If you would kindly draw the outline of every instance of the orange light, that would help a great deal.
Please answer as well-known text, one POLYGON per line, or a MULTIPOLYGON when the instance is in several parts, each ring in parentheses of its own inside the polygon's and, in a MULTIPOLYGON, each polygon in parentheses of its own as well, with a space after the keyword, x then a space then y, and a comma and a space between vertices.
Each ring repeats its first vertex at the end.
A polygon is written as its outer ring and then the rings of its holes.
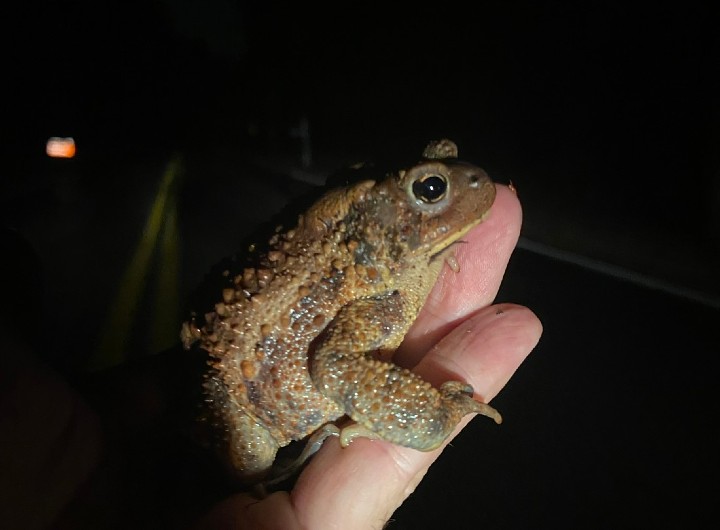
POLYGON ((76 147, 74 139, 71 137, 52 137, 47 141, 46 148, 46 152, 49 157, 58 158, 73 158, 76 153, 76 147))

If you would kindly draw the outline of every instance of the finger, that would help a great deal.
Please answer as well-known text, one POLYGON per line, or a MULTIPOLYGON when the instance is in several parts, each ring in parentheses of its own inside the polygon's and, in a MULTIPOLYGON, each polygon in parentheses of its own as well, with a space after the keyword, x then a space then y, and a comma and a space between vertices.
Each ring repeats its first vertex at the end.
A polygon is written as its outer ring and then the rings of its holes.
POLYGON ((281 491, 272 494, 261 501, 256 498, 246 494, 241 494, 233 496, 216 505, 211 512, 199 524, 197 528, 217 530, 231 529, 236 530, 252 529, 283 530, 299 530, 304 528, 298 519, 298 515, 292 503, 288 492, 281 491))
POLYGON ((528 308, 514 304, 503 303, 485 307, 458 326, 435 346, 430 351, 413 370, 427 380, 437 386, 448 380, 459 380, 468 382, 474 386, 476 397, 482 401, 487 402, 498 394, 527 355, 536 345, 542 333, 542 326, 539 320, 528 308))
POLYGON ((429 348, 465 317, 480 308, 489 305, 495 298, 511 254, 516 245, 520 230, 522 215, 520 204, 514 192, 502 185, 497 185, 497 195, 488 218, 464 237, 465 243, 456 245, 455 254, 460 267, 460 272, 453 272, 449 267, 445 267, 425 306, 394 357, 394 362, 402 366, 410 367, 415 366, 429 348))
MULTIPOLYGON (((306 528, 331 527, 335 524, 347 528, 381 527, 400 504, 412 491, 442 449, 425 453, 380 441, 372 441, 360 438, 345 449, 331 439, 316 456, 301 476, 291 496, 299 520, 306 528)), ((437 374, 451 374, 453 379, 463 379, 470 383, 484 400, 493 397, 508 380, 539 339, 541 328, 539 321, 531 311, 519 306, 506 305, 485 308, 451 333, 438 347, 431 350, 418 369, 425 378, 436 379, 437 374)), ((456 433, 469 419, 469 415, 457 428, 456 433)))

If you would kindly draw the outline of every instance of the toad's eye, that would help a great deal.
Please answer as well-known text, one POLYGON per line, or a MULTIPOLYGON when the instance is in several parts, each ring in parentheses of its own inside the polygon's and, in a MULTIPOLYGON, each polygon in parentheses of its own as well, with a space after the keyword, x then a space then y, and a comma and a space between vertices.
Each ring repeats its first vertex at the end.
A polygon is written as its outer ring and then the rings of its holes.
POLYGON ((447 179, 442 175, 431 173, 422 176, 413 182, 412 189, 416 198, 426 203, 434 203, 442 199, 446 194, 448 187, 447 179))

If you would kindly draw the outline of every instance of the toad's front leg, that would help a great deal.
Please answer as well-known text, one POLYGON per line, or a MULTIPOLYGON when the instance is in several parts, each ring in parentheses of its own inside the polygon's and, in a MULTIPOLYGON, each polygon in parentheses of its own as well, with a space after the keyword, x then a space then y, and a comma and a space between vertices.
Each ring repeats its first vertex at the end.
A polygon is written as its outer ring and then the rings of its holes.
POLYGON ((389 295, 360 299, 344 307, 325 331, 314 352, 311 367, 311 375, 316 386, 324 395, 342 405, 349 416, 365 429, 388 441, 423 451, 429 451, 439 446, 449 435, 462 417, 473 412, 493 418, 499 424, 502 418, 495 409, 472 398, 473 391, 470 385, 454 381, 447 382, 437 389, 409 370, 375 359, 372 354, 378 349, 393 349, 398 346, 407 329, 402 297, 396 292, 389 295))

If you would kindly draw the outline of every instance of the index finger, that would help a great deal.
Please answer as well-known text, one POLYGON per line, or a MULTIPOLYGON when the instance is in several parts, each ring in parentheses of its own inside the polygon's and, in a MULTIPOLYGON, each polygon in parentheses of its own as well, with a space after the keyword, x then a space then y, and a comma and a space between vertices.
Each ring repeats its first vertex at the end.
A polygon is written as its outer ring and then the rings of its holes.
POLYGON ((430 347, 468 316, 491 304, 496 296, 508 262, 519 236, 522 219, 522 210, 516 194, 505 185, 496 185, 497 195, 488 218, 465 236, 462 243, 457 245, 455 253, 460 269, 457 273, 446 266, 418 317, 392 360, 402 366, 411 367, 416 365, 430 347))

